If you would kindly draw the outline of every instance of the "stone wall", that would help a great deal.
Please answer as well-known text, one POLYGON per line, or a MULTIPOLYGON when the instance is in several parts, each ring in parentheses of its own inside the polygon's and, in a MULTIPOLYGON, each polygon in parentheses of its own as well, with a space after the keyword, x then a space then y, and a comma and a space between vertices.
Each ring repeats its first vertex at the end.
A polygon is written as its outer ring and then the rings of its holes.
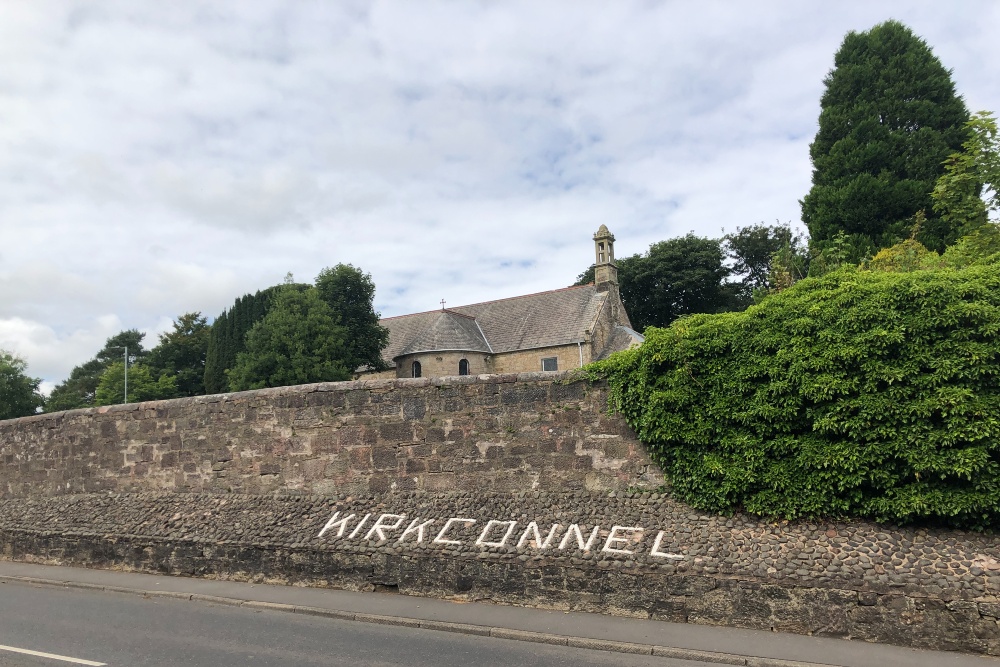
POLYGON ((309 493, 373 493, 397 490, 501 490, 618 489, 659 486, 663 477, 622 419, 607 413, 605 388, 561 374, 538 373, 426 379, 375 380, 311 385, 80 410, 0 422, 0 497, 81 493, 162 490, 263 493, 278 491, 309 493))
POLYGON ((542 358, 557 358, 559 371, 575 370, 581 366, 580 358, 582 351, 584 365, 593 360, 593 349, 603 350, 613 327, 612 323, 603 323, 598 332, 601 336, 597 343, 586 342, 581 346, 574 344, 524 350, 490 355, 479 352, 424 352, 398 357, 395 369, 367 375, 365 379, 382 378, 411 378, 413 361, 420 361, 423 377, 458 376, 459 360, 468 359, 471 374, 520 374, 542 372, 542 358))
MULTIPOLYGON (((560 371, 580 368, 580 347, 574 343, 573 345, 556 346, 519 351, 495 355, 493 359, 497 372, 504 373, 537 372, 541 371, 541 359, 546 358, 556 357, 558 361, 558 367, 560 371)), ((589 362, 589 342, 582 345, 585 364, 589 362)))
POLYGON ((577 380, 570 374, 538 374, 367 381, 316 385, 84 410, 0 422, 0 558, 38 562, 405 593, 814 634, 1000 655, 1000 537, 953 531, 908 529, 860 522, 774 523, 747 516, 707 516, 652 490, 663 478, 623 420, 607 413, 605 386, 577 380))
POLYGON ((398 357, 396 361, 395 377, 403 378, 412 377, 412 362, 417 361, 421 364, 422 377, 443 377, 459 375, 459 363, 464 358, 469 364, 469 375, 494 374, 493 356, 481 352, 461 351, 449 351, 447 352, 425 352, 398 357))
POLYGON ((556 493, 406 492, 349 497, 218 494, 97 494, 0 500, 0 557, 24 561, 366 590, 596 612, 669 621, 763 629, 1000 655, 1000 553, 997 538, 950 531, 898 529, 864 523, 772 523, 743 516, 706 516, 657 493, 565 492, 556 493))

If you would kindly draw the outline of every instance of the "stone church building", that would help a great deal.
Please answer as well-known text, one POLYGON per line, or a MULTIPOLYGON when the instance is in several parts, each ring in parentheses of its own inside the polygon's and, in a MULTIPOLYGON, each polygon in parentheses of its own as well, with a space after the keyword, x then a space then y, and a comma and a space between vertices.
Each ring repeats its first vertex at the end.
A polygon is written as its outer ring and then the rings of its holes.
POLYGON ((566 370, 576 368, 642 342, 643 337, 633 330, 620 298, 613 246, 615 238, 603 224, 595 235, 595 281, 591 284, 480 303, 382 319, 381 324, 389 329, 389 342, 382 355, 390 370, 367 375, 380 378, 405 377, 434 377, 458 375, 566 370))

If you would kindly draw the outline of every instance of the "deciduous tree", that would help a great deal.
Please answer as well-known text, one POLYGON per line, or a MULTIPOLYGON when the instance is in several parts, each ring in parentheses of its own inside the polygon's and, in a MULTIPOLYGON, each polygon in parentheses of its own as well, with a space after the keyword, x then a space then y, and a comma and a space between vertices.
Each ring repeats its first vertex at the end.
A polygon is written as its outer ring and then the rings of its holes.
POLYGON ((39 391, 40 380, 26 375, 26 361, 4 350, 0 350, 0 420, 9 419, 35 414, 44 404, 44 399, 39 391))
MULTIPOLYGON (((164 374, 157 379, 146 364, 138 363, 127 367, 127 401, 131 403, 152 400, 168 399, 178 397, 175 376, 164 374)), ((95 405, 111 405, 125 402, 126 372, 124 361, 118 361, 109 365, 101 375, 95 394, 95 405)))
POLYGON ((737 231, 723 236, 724 247, 732 264, 732 274, 739 277, 740 301, 748 304, 754 294, 785 286, 788 282, 804 276, 808 264, 803 237, 793 232, 789 224, 766 225, 761 223, 746 227, 737 227, 737 231), (776 256, 780 265, 775 265, 776 256))
MULTIPOLYGON (((700 237, 690 234, 652 244, 647 252, 617 259, 619 288, 622 300, 633 326, 640 331, 649 326, 665 326, 680 316, 695 313, 713 313, 740 309, 745 306, 740 297, 741 285, 724 281, 732 272, 724 263, 724 254, 719 240, 700 237)), ((577 277, 576 286, 594 282, 594 266, 577 277)))
POLYGON ((938 180, 932 194, 934 210, 953 228, 971 234, 980 228, 989 220, 990 214, 1000 212, 1000 136, 995 118, 990 112, 980 111, 966 124, 971 134, 960 151, 949 156, 944 167, 945 172, 938 180))
POLYGON ((352 357, 346 341, 348 330, 339 324, 335 313, 314 288, 299 290, 289 286, 277 290, 271 310, 247 333, 245 350, 239 353, 235 365, 229 373, 230 389, 234 391, 294 385, 324 381, 340 381, 350 379, 354 370, 352 357))
POLYGON ((331 268, 326 268, 317 276, 315 284, 320 296, 332 309, 347 332, 346 343, 348 357, 345 361, 352 370, 363 367, 382 371, 386 365, 381 356, 381 351, 388 343, 388 330, 379 324, 379 314, 374 310, 373 303, 375 287, 370 275, 353 265, 340 263, 331 268))
POLYGON ((732 309, 736 304, 735 288, 724 282, 731 272, 723 263, 724 255, 719 240, 704 238, 690 233, 685 236, 654 243, 645 255, 628 258, 629 283, 621 282, 622 299, 631 320, 637 327, 666 326, 682 315, 697 313, 714 313, 732 309))
POLYGON ((76 367, 72 370, 69 378, 55 387, 45 405, 46 412, 51 412, 86 407, 94 405, 96 391, 101 376, 107 367, 118 360, 124 361, 125 350, 128 350, 130 364, 143 359, 149 353, 141 346, 145 334, 135 329, 121 331, 107 340, 103 348, 90 360, 76 367))
POLYGON ((178 396, 192 396, 204 394, 205 363, 208 347, 210 328, 205 319, 199 312, 181 314, 174 323, 173 330, 160 335, 158 344, 149 354, 146 363, 153 375, 158 378, 166 375, 175 377, 178 396))

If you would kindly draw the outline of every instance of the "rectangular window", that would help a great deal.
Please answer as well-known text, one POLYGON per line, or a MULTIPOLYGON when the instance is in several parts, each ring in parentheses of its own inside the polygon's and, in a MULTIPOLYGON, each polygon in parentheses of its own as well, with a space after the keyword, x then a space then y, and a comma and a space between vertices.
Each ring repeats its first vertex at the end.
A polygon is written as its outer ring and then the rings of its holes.
POLYGON ((544 358, 541 360, 542 366, 542 371, 558 371, 558 363, 556 357, 552 357, 550 358, 544 358))

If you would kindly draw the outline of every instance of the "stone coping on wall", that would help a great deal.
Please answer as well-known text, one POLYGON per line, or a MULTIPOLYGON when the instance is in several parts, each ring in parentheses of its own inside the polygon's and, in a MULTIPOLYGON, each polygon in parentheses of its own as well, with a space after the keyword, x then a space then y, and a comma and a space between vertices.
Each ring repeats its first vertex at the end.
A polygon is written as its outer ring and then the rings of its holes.
POLYGON ((415 389, 423 387, 450 387, 483 384, 487 385, 526 382, 573 382, 583 380, 586 376, 578 369, 564 371, 534 372, 417 378, 360 379, 337 382, 325 382, 169 399, 146 401, 76 409, 50 413, 43 413, 5 421, 28 423, 35 421, 47 421, 57 418, 75 417, 97 414, 118 414, 153 409, 175 408, 190 405, 222 403, 250 399, 263 399, 305 395, 320 392, 350 392, 366 390, 385 391, 396 389, 415 389))

